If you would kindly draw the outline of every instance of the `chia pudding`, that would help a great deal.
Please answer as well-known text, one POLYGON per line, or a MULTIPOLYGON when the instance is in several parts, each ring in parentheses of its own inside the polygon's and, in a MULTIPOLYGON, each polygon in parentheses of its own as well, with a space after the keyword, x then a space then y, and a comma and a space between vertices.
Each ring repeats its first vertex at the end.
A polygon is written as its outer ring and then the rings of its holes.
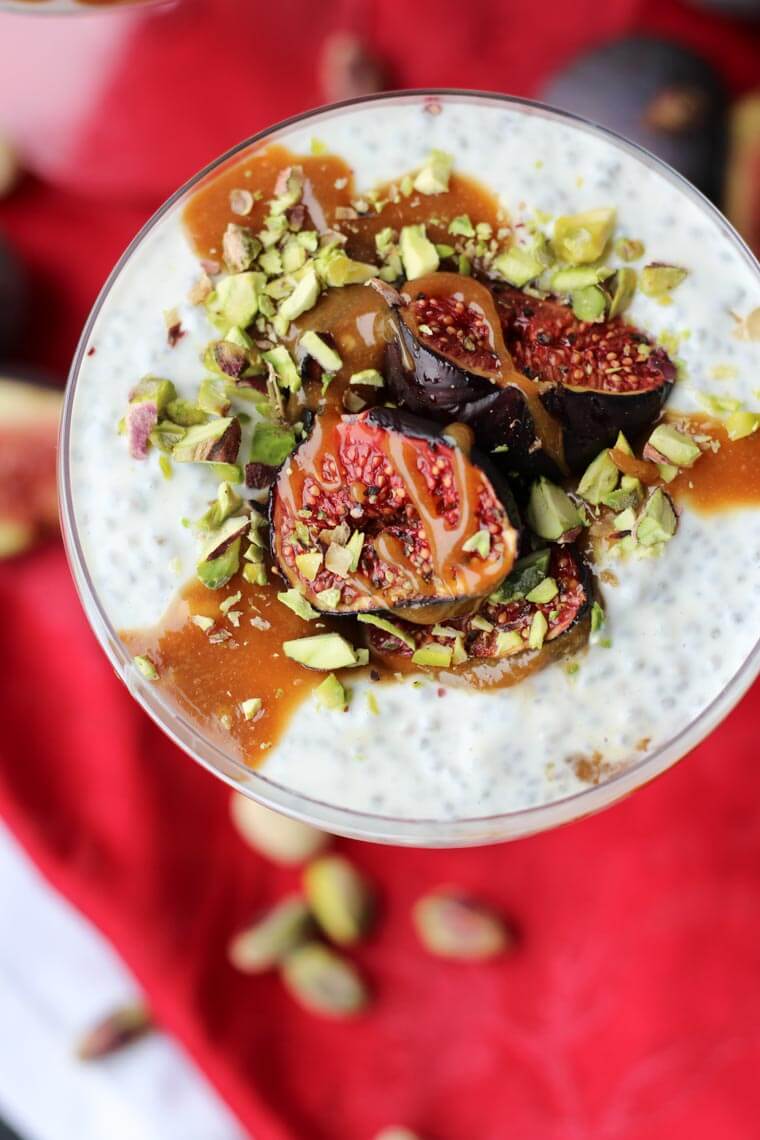
POLYGON ((72 523, 97 603, 135 660, 132 684, 152 683, 206 740, 279 786, 332 807, 405 819, 451 821, 513 812, 563 799, 640 762, 683 731, 718 697, 751 653, 760 636, 760 469, 756 267, 715 213, 632 149, 563 116, 491 100, 448 95, 369 102, 301 119, 215 169, 150 225, 114 277, 86 333, 71 399, 68 453, 72 523))

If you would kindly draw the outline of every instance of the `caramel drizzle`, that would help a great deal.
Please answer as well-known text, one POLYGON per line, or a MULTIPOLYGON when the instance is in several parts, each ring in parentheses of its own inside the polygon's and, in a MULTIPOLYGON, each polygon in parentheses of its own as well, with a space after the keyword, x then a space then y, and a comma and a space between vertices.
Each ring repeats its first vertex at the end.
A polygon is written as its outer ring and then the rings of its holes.
MULTIPOLYGON (((424 581, 410 563, 401 543, 394 536, 384 533, 373 539, 374 548, 380 558, 409 582, 414 582, 415 593, 427 597, 438 596, 436 589, 442 583, 451 598, 467 593, 485 593, 498 584, 509 570, 516 554, 516 534, 508 523, 501 537, 502 555, 487 562, 462 550, 464 542, 479 529, 476 512, 483 478, 460 449, 444 446, 445 455, 451 459, 453 477, 459 505, 459 518, 453 527, 437 514, 435 501, 418 466, 419 442, 398 432, 375 428, 378 447, 403 482, 411 503, 422 525, 436 572, 436 583, 424 581)), ((350 443, 351 421, 345 422, 333 411, 317 417, 309 444, 291 457, 288 478, 279 482, 278 496, 293 519, 303 503, 304 484, 309 476, 329 493, 341 489, 342 462, 333 445, 333 440, 350 443), (338 473, 337 481, 326 480, 324 473, 325 460, 332 460, 338 473)), ((361 573, 342 580, 384 607, 388 599, 361 573)))

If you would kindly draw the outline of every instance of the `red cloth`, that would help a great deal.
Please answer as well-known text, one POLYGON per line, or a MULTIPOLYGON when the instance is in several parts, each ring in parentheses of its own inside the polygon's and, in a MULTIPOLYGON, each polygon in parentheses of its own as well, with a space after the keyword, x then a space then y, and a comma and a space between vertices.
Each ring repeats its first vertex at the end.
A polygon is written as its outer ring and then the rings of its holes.
MULTIPOLYGON (((293 885, 295 874, 274 868, 246 848, 228 823, 228 792, 162 737, 117 681, 85 622, 59 546, 0 567, 2 734, 0 738, 0 810, 47 877, 105 932, 135 972, 165 1028, 182 1040, 256 1140, 369 1140, 381 1126, 401 1121, 432 1140, 716 1140, 751 1140, 760 1114, 760 845, 757 686, 712 738, 675 771, 602 816, 515 845, 458 852, 408 851, 350 843, 351 855, 379 884, 384 896, 384 919, 356 957, 377 991, 376 1005, 355 1023, 335 1024, 302 1013, 273 977, 243 978, 225 963, 227 939, 255 910, 293 885), (522 938, 514 957, 485 966, 452 965, 423 955, 410 928, 409 907, 418 894, 442 882, 455 882, 492 901, 517 922, 522 938)), ((30 181, 0 208, 0 223, 28 259, 34 278, 36 314, 24 349, 27 362, 65 371, 81 324, 110 266, 158 198, 213 154, 267 121, 315 102, 313 20, 308 33, 301 4, 284 0, 233 20, 227 0, 215 0, 218 24, 200 4, 170 16, 145 17, 80 142, 77 192, 30 181), (231 76, 222 69, 222 49, 232 53, 231 76)), ((631 0, 602 5, 590 0, 546 10, 524 0, 512 5, 421 0, 415 5, 376 4, 364 10, 364 28, 395 63, 400 84, 469 84, 530 94, 542 76, 584 42, 645 24, 674 29, 707 50, 740 89, 750 80, 758 52, 745 28, 666 3, 641 12, 631 0)), ((324 2, 324 27, 354 17, 351 5, 324 2)))

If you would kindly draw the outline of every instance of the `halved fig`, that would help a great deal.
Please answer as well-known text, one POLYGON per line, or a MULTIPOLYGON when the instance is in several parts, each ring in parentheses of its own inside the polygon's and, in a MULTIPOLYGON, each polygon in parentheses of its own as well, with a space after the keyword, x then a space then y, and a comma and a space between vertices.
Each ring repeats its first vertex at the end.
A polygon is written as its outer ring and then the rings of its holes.
POLYGON ((439 421, 456 419, 471 425, 485 451, 494 452, 500 465, 512 470, 555 476, 562 470, 561 433, 541 403, 537 386, 516 371, 504 342, 499 315, 489 290, 473 278, 450 272, 439 272, 408 282, 402 295, 403 305, 396 310, 399 333, 398 342, 389 346, 387 361, 389 387, 396 401, 413 411, 439 421))
POLYGON ((450 620, 443 625, 421 627, 396 619, 367 627, 368 644, 373 658, 394 670, 415 666, 436 669, 467 669, 484 662, 531 656, 532 671, 582 647, 589 636, 592 600, 592 581, 590 571, 574 546, 555 544, 518 562, 510 576, 474 615, 450 620))
POLYGON ((56 485, 56 453, 62 394, 58 390, 16 380, 0 378, 0 560, 22 553, 40 541, 56 533, 58 528, 58 507, 56 485))
POLYGON ((518 370, 541 386, 541 400, 549 412, 563 425, 564 456, 571 470, 583 468, 602 448, 613 445, 619 431, 631 436, 656 420, 676 379, 676 368, 664 349, 655 345, 647 335, 619 318, 593 324, 578 320, 568 306, 551 299, 540 299, 513 288, 503 288, 493 293, 503 326, 505 341, 518 370))
POLYGON ((438 620, 440 614, 429 607, 471 608, 493 591, 513 566, 519 535, 508 490, 495 471, 486 471, 476 455, 470 455, 428 423, 395 409, 375 408, 353 417, 330 412, 316 417, 312 433, 285 462, 271 491, 270 508, 273 555, 284 576, 318 610, 337 614, 402 610, 415 621, 438 620))

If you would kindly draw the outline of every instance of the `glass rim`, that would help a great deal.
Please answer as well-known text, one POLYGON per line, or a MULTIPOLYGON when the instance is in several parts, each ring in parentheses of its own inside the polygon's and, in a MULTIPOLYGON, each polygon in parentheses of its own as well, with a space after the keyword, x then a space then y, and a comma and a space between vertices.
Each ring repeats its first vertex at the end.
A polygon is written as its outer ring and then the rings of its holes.
POLYGON ((438 98, 485 103, 498 108, 510 108, 568 124, 603 139, 653 168, 709 215, 759 278, 760 265, 747 245, 716 206, 678 172, 643 147, 594 122, 534 100, 493 92, 455 88, 415 88, 368 95, 314 108, 289 117, 245 139, 204 166, 162 203, 128 244, 98 294, 83 329, 69 370, 60 427, 58 454, 58 485, 62 534, 72 576, 88 621, 121 680, 148 715, 190 757, 235 789, 267 807, 336 834, 372 842, 423 847, 461 847, 504 841, 534 834, 579 819, 608 807, 671 768, 704 740, 736 705, 760 672, 760 638, 722 690, 689 724, 651 753, 626 765, 603 781, 554 800, 491 815, 447 819, 399 817, 339 806, 294 790, 267 777, 263 769, 249 768, 210 740, 136 671, 131 658, 101 604, 87 566, 77 530, 70 474, 69 451, 74 399, 79 374, 93 329, 115 283, 134 253, 165 216, 203 181, 245 151, 260 146, 296 126, 371 103, 411 103, 438 98))

